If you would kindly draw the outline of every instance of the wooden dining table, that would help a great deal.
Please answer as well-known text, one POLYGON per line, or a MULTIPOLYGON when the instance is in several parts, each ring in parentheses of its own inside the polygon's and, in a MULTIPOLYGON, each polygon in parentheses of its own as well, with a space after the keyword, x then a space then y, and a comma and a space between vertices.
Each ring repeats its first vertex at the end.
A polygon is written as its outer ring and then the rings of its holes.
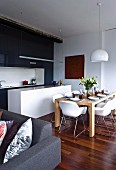
MULTIPOLYGON (((96 104, 100 104, 99 103, 104 101, 110 98, 115 97, 116 97, 116 92, 114 92, 112 93, 105 96, 106 97, 98 98, 100 99, 96 101, 88 99, 85 98, 80 100, 81 101, 76 101, 77 104, 82 106, 86 106, 88 107, 89 115, 89 137, 94 137, 95 133, 95 117, 94 108, 96 104)), ((63 100, 66 101, 64 100, 69 100, 69 98, 68 98, 62 97, 64 98, 59 98, 55 100, 55 128, 58 128, 60 125, 60 112, 59 101, 63 100)))

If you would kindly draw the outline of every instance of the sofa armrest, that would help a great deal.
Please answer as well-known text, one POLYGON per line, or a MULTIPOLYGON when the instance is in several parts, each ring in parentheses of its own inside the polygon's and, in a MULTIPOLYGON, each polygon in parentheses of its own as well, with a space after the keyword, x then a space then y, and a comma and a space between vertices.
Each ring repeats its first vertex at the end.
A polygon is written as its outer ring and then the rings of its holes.
POLYGON ((60 139, 54 136, 50 137, 48 137, 48 138, 34 145, 27 150, 21 153, 20 155, 16 156, 7 162, 7 163, 0 165, 0 170, 22 170, 20 169, 29 170, 29 169, 36 170, 53 170, 61 161, 61 143, 60 139))

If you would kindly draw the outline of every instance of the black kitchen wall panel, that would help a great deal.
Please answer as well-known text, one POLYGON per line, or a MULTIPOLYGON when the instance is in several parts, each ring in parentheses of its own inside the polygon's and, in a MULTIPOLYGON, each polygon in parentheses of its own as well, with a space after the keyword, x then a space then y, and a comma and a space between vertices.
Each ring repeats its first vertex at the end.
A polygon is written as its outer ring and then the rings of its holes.
POLYGON ((48 85, 52 84, 53 78, 53 63, 49 62, 44 62, 45 73, 44 78, 45 76, 45 84, 48 85))
POLYGON ((7 94, 7 90, 3 89, 3 91, 1 88, 0 93, 0 108, 7 110, 8 109, 8 105, 7 94))

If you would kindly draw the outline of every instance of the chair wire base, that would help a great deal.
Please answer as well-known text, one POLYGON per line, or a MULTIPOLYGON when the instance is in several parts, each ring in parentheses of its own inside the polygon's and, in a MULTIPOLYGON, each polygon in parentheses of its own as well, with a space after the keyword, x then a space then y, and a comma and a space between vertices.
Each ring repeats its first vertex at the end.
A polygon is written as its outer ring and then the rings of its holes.
POLYGON ((102 127, 105 128, 103 127, 107 128, 107 131, 109 135, 101 133, 95 132, 98 134, 105 136, 113 136, 116 132, 116 124, 115 126, 116 122, 115 119, 112 114, 112 113, 109 115, 110 121, 112 124, 112 128, 108 125, 108 122, 107 124, 104 116, 98 116, 98 118, 95 125, 101 127, 102 127), (99 124, 99 120, 101 117, 105 126, 99 124), (115 131, 113 132, 111 132, 110 129, 112 129, 115 131), (114 134, 111 134, 112 133, 114 134))
MULTIPOLYGON (((76 133, 78 122, 78 117, 72 119, 75 119, 75 123, 73 135, 74 137, 75 138, 82 134, 82 133, 86 131, 86 129, 84 121, 83 115, 80 115, 82 119, 84 128, 81 132, 76 135, 76 133)), ((61 133, 61 127, 62 125, 66 126, 66 117, 63 115, 61 119, 61 122, 59 128, 59 133, 61 133), (63 121, 64 119, 64 123, 63 125, 63 121)), ((68 121, 69 119, 71 124, 71 119, 69 116, 68 121)))

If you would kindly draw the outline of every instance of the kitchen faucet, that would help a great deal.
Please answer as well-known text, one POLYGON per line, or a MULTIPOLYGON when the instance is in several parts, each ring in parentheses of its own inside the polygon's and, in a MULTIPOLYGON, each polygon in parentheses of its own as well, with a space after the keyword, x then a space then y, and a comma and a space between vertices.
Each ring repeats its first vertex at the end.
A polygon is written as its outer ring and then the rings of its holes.
POLYGON ((0 87, 2 87, 1 81, 2 82, 7 82, 4 80, 0 80, 0 87))

